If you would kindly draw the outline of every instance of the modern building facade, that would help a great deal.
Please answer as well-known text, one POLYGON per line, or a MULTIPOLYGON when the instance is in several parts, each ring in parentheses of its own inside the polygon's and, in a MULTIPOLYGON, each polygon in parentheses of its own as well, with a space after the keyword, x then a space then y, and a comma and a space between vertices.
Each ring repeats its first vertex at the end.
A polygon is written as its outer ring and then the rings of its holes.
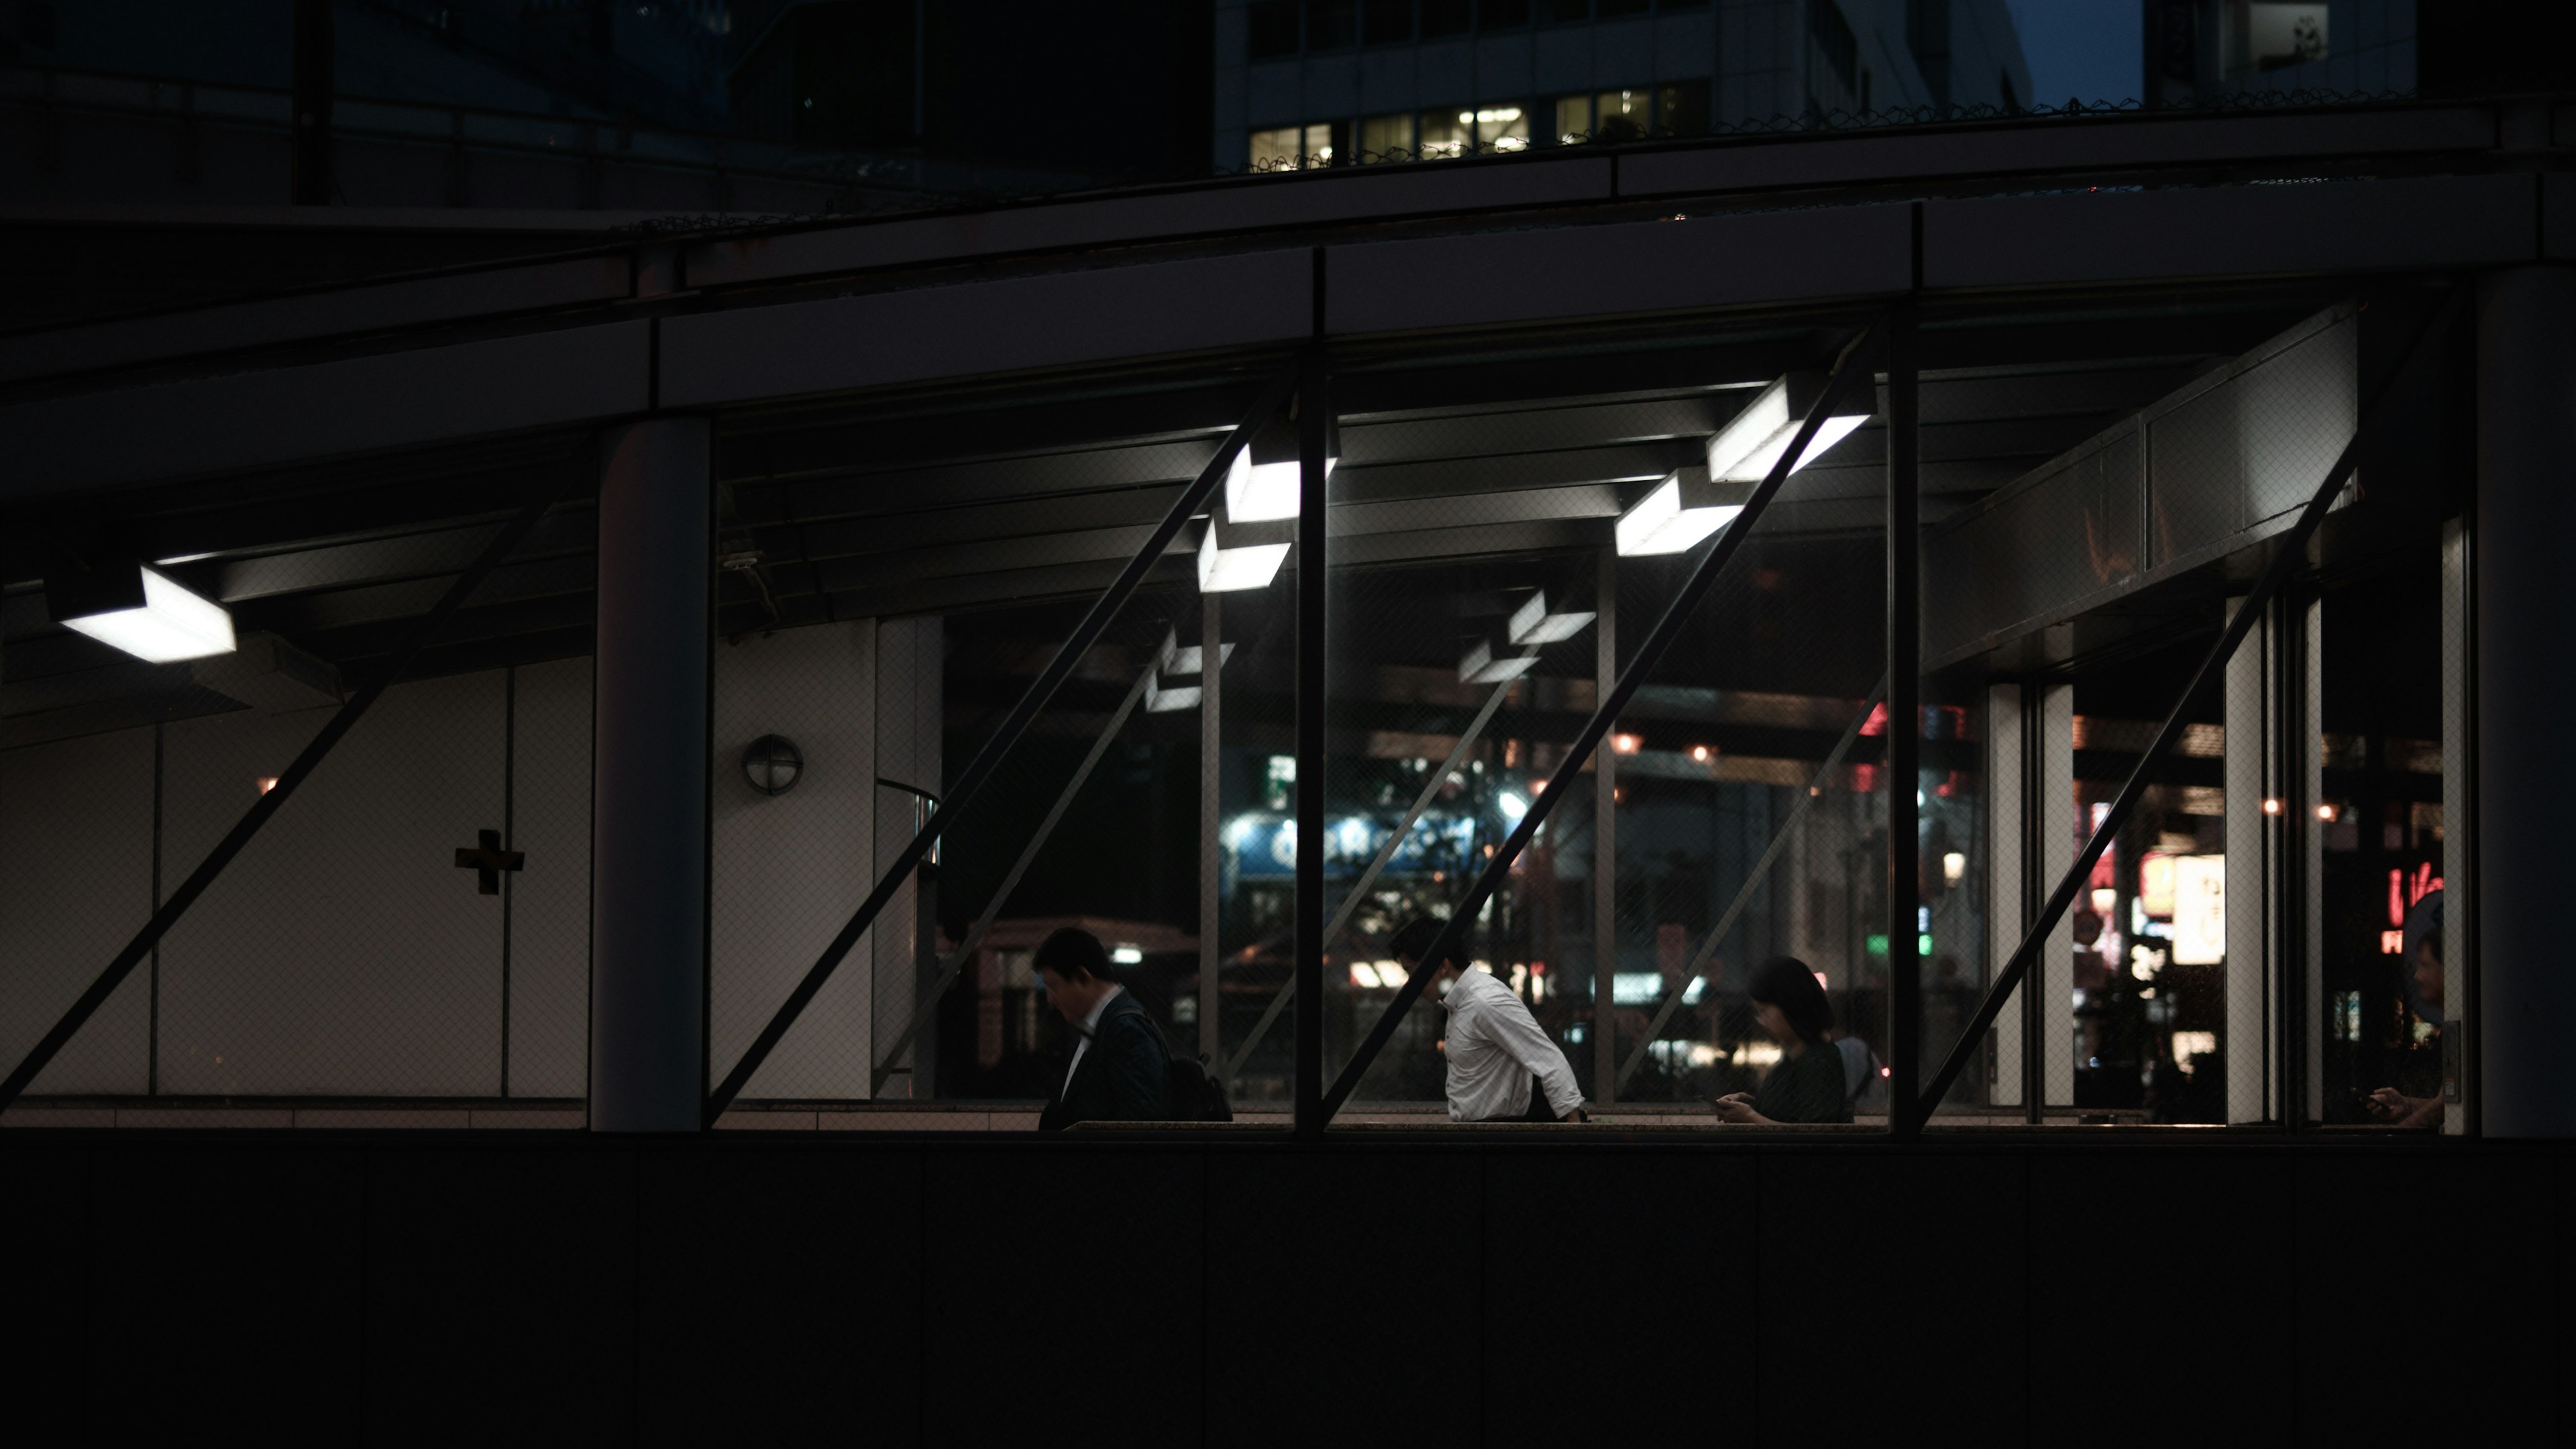
POLYGON ((2576 248, 2563 97, 2060 115, 1560 147, 771 226, 546 236, 512 253, 12 329, 0 372, 0 1135, 18 1302, 5 1345, 45 1412, 103 1438, 253 1421, 290 1440, 538 1426, 572 1437, 1038 1439, 1098 1393, 1101 1323, 1162 1324, 1131 1422, 1159 1442, 1558 1442, 1834 1429, 1895 1441, 2099 1421, 2111 1373, 2176 1385, 2150 1432, 2217 1410, 2271 1439, 2491 1433, 2557 1414, 2576 999, 2556 945, 2565 817, 2576 248), (1233 1124, 1026 1133, 1069 1035, 1031 992, 1031 937, 1087 921, 1176 1053, 1203 1054, 1241 1108, 1233 1124), (1576 1068, 1597 1122, 1451 1129, 1441 1106, 1443 1016, 1390 949, 1416 913, 1523 999, 1576 1068), (1718 1129, 1704 1101, 1848 1039, 1854 1122, 1718 1129), (1750 973, 1785 954, 1824 978, 1839 1041, 1787 1043, 1762 1027, 1750 973), (1601 1382, 1533 1390, 1531 1337, 1624 1322, 1601 1382), (1381 1318, 1448 1360, 1411 1376, 1351 1364, 1381 1318), (148 1393, 103 1341, 129 1322, 176 1325, 148 1393), (2388 1323, 2412 1379, 2355 1336, 2388 1323))
POLYGON ((1804 125, 1949 109, 2019 111, 2032 96, 2029 72, 2002 0, 1326 0, 1217 0, 1215 165, 1264 169, 1392 159, 1440 159, 1606 139, 1804 125))
MULTIPOLYGON (((2343 0, 2290 3, 2285 0, 2145 0, 2144 102, 2151 106, 2197 105, 2233 98, 2321 93, 2356 95, 2412 94, 2417 88, 2419 68, 2418 0, 2343 0)), ((2499 11, 2483 26, 2484 41, 2461 34, 2455 51, 2503 43, 2514 28, 2499 11)))

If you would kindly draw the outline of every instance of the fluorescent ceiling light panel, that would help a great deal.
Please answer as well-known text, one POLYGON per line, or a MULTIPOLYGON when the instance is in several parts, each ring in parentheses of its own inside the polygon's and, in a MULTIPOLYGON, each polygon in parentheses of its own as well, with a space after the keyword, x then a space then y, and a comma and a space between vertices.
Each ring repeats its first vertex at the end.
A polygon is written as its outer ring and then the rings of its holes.
POLYGON ((1688 550, 1731 522, 1743 510, 1741 504, 1706 501, 1711 489, 1677 471, 1621 516, 1614 528, 1617 554, 1625 557, 1679 553, 1688 550))
POLYGON ((157 663, 200 658, 232 652, 236 646, 232 622, 226 609, 193 593, 151 569, 138 566, 142 604, 60 620, 65 626, 144 660, 157 663))
MULTIPOLYGON (((1301 480, 1299 462, 1293 458, 1282 461, 1255 463, 1249 447, 1237 453, 1225 485, 1226 515, 1231 522, 1251 522, 1297 518, 1300 513, 1301 480)), ((1338 460, 1328 456, 1324 469, 1328 479, 1338 460)))
MULTIPOLYGON (((1765 478, 1793 440, 1802 420, 1821 394, 1822 382, 1811 374, 1792 374, 1773 383, 1711 439, 1707 451, 1707 466, 1712 479, 1758 483, 1765 478)), ((1824 419, 1809 446, 1790 471, 1802 470, 1868 420, 1870 412, 1831 414, 1824 419)))
POLYGON ((1493 644, 1489 641, 1480 641, 1467 652, 1460 664, 1460 678, 1462 682, 1479 684, 1502 683, 1519 677, 1537 662, 1536 656, 1497 658, 1493 644))
POLYGON ((1144 705, 1149 713, 1178 712, 1198 708, 1203 701, 1203 687, 1195 685, 1176 689, 1163 689, 1157 677, 1148 683, 1144 705))
POLYGON ((1228 548, 1220 546, 1218 525, 1211 520, 1199 551, 1197 572, 1199 586, 1203 594, 1253 590, 1267 587, 1275 577, 1290 550, 1289 543, 1251 544, 1228 548))
POLYGON ((1597 617, 1593 612, 1554 614, 1548 612, 1544 592, 1531 596, 1512 616, 1507 627, 1508 638, 1514 645, 1542 645, 1572 638, 1597 617))

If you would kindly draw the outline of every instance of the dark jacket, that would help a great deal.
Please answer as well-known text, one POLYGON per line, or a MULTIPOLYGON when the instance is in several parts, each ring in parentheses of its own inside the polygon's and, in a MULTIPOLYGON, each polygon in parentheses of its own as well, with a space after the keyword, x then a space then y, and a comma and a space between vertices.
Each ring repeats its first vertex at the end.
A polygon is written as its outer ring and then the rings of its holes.
POLYGON ((1163 1121, 1168 1116, 1167 1091, 1168 1047, 1159 1029, 1133 994, 1122 990, 1108 1005, 1069 1083, 1061 1079, 1039 1122, 1040 1131, 1060 1131, 1077 1121, 1163 1121))

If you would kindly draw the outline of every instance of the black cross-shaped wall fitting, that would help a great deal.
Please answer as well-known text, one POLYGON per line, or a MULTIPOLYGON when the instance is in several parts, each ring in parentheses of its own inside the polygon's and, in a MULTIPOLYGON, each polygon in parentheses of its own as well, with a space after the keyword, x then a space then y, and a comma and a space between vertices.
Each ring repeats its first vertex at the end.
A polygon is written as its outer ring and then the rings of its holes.
POLYGON ((492 829, 478 830, 479 846, 470 848, 462 847, 455 849, 455 867, 475 869, 478 874, 478 892, 487 895, 499 894, 499 872, 523 870, 524 852, 502 850, 500 832, 492 829))

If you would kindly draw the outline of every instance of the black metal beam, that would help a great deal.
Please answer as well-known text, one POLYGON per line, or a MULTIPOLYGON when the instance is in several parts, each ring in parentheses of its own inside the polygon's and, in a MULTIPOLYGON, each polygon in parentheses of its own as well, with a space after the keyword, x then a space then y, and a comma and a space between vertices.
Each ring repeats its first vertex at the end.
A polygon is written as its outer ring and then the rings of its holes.
POLYGON ((880 1091, 894 1064, 935 1016, 942 998, 957 979, 1033 861, 1124 726, 1154 677, 1158 664, 1151 661, 1139 675, 1002 880, 943 966, 940 974, 918 1003, 905 1029, 874 1064, 870 1091, 880 1091))
POLYGON ((2134 811, 2157 768, 2180 739, 2192 714, 2223 674, 2225 664, 2303 561, 2315 532, 2352 475, 2367 445, 2388 422, 2390 401, 2435 352, 2434 341, 2462 307, 2463 286, 2424 326, 2400 367, 2367 406, 2358 427, 2290 530, 2273 540, 2274 553, 2252 591, 2245 595, 2098 825, 1998 975, 1979 1008, 1923 1092, 1914 1112, 1917 1130, 1967 1066, 2002 1007, 2030 969, 2049 934, 2089 878, 2096 863, 2134 811))
POLYGON ((1456 949, 1468 925, 1508 875, 1510 869, 1583 768, 1624 707, 1688 623, 1695 609, 1751 533, 1822 425, 1856 379, 1868 377, 1864 362, 1887 327, 1883 317, 1845 347, 1816 403, 1773 468, 1692 571, 1611 690, 1570 745, 1560 765, 1490 861, 1327 1093, 1321 1108, 1326 1122, 1341 1108, 1443 961, 1456 949))
POLYGON ((1889 981, 1889 1131, 1902 1137, 1916 1129, 1915 1095, 1920 1085, 1920 808, 1917 795, 1921 760, 1920 683, 1919 380, 1917 370, 1917 317, 1910 301, 1893 310, 1889 332, 1885 445, 1888 852, 1886 874, 1889 981))
POLYGON ((1293 1125, 1300 1136, 1320 1135, 1330 1118, 1322 1099, 1324 911, 1324 882, 1328 576, 1328 508, 1326 460, 1333 444, 1324 352, 1316 345, 1301 360, 1298 406, 1300 488, 1295 589, 1296 876, 1294 890, 1292 981, 1302 1005, 1294 1022, 1293 1125))
POLYGON ((348 700, 171 895, 0 1085, 0 1109, 16 1099, 269 821, 464 604, 465 600, 534 528, 569 488, 573 473, 568 468, 491 538, 481 553, 419 621, 411 636, 375 677, 348 700))
POLYGON ((976 754, 926 824, 898 854, 868 895, 706 1101, 703 1118, 710 1127, 741 1091, 960 810, 973 800, 1032 720, 1130 598, 1185 525, 1225 477, 1236 454, 1248 445, 1253 432, 1285 403, 1298 373, 1285 371, 1260 391, 1250 410, 1113 581, 1097 599, 1058 652, 976 754))

